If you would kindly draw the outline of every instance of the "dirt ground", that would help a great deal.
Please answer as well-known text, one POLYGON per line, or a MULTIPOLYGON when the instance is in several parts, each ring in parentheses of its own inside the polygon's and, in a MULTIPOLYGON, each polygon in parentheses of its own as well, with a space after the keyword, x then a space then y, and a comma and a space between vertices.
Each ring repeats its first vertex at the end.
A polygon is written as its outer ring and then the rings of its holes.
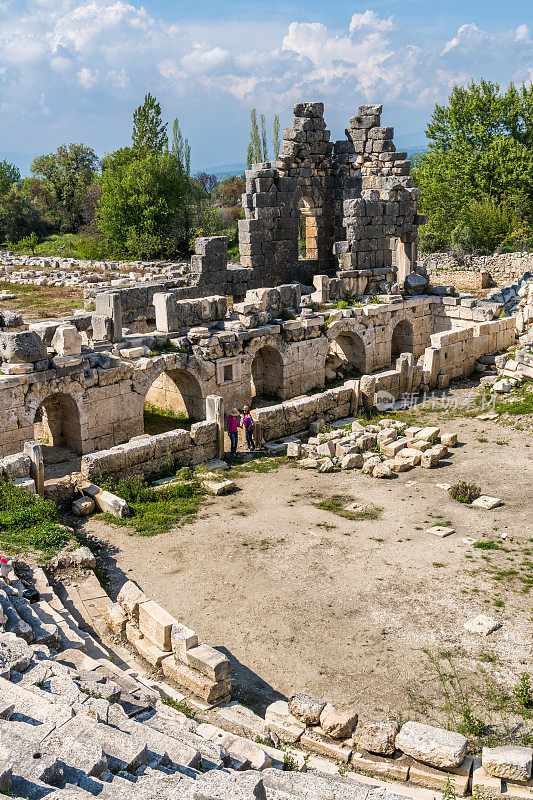
POLYGON ((110 526, 94 518, 85 523, 85 531, 106 542, 106 563, 115 592, 126 577, 138 581, 146 593, 179 619, 196 630, 203 641, 225 650, 233 660, 234 696, 258 708, 295 690, 306 690, 345 707, 355 707, 364 718, 390 714, 453 725, 474 726, 479 719, 500 729, 527 731, 532 724, 512 711, 503 723, 504 700, 523 672, 533 672, 533 594, 524 590, 532 575, 533 527, 532 436, 494 422, 458 417, 440 427, 459 434, 460 445, 435 469, 416 468, 391 480, 376 480, 357 471, 319 474, 285 465, 266 474, 250 473, 237 477, 238 493, 205 501, 195 522, 153 538, 130 535, 128 528, 110 526), (479 485, 484 493, 502 498, 505 505, 491 511, 461 505, 436 484, 466 480, 479 485), (379 520, 351 521, 315 507, 314 502, 339 494, 382 509, 379 520), (462 623, 482 613, 499 620, 501 628, 487 637, 468 633, 462 623), (451 524, 456 532, 444 540, 426 532, 432 524, 451 524), (477 549, 464 538, 495 542, 499 549, 477 549))

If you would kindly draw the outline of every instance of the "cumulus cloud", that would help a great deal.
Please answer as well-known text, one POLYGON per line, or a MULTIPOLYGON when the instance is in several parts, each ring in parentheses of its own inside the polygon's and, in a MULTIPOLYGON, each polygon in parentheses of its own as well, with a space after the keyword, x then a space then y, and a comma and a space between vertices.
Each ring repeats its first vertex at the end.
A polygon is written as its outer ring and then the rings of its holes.
POLYGON ((501 82, 531 80, 533 73, 533 52, 530 28, 524 23, 507 30, 489 31, 467 18, 459 28, 431 41, 419 39, 393 17, 368 8, 354 13, 343 29, 333 29, 319 21, 265 22, 231 20, 182 23, 178 18, 165 21, 148 12, 138 0, 19 0, 4 4, 0 1, 0 74, 2 82, 2 106, 15 128, 24 114, 38 124, 45 109, 70 124, 74 107, 81 119, 102 120, 119 113, 130 118, 131 110, 149 89, 166 105, 187 99, 192 106, 209 108, 213 102, 278 111, 288 107, 292 101, 308 98, 324 98, 331 109, 353 107, 359 102, 382 102, 427 114, 434 102, 444 100, 453 84, 483 77, 501 82))

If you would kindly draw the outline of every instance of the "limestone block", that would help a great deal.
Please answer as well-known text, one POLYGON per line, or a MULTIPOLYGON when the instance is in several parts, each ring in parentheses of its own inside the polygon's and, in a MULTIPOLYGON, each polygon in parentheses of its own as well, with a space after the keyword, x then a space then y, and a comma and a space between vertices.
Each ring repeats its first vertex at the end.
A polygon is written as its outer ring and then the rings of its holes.
POLYGON ((499 498, 483 495, 482 495, 473 501, 471 505, 475 507, 489 510, 502 505, 502 500, 499 498))
POLYGON ((359 747, 376 754, 385 755, 392 755, 395 750, 395 742, 396 736, 400 729, 400 725, 395 721, 373 721, 359 724, 356 729, 355 737, 359 747))
POLYGON ((393 475, 393 471, 389 465, 385 461, 375 466, 372 471, 372 476, 376 478, 385 479, 391 478, 393 475))
POLYGON ((59 356, 70 356, 81 354, 82 337, 74 325, 60 325, 56 330, 52 339, 51 345, 59 356))
POLYGON ((357 771, 367 772, 373 775, 381 775, 388 778, 404 781, 407 781, 409 773, 408 757, 401 755, 396 759, 389 758, 364 750, 357 750, 352 752, 352 762, 353 768, 357 771))
POLYGON ((421 440, 420 439, 428 441, 433 438, 439 437, 440 433, 440 429, 435 426, 427 426, 418 431, 417 435, 417 439, 421 440))
POLYGON ((117 600, 128 616, 131 619, 135 622, 138 622, 139 614, 139 604, 149 600, 137 584, 130 580, 122 585, 118 595, 117 600))
POLYGON ((171 631, 171 646, 176 658, 187 665, 187 651, 192 648, 198 646, 198 637, 195 632, 177 621, 174 621, 171 631))
POLYGON ((186 651, 186 658, 189 666, 197 670, 215 682, 231 677, 231 668, 229 660, 226 656, 215 649, 205 644, 201 644, 190 648, 186 651))
POLYGON ((4 332, 0 333, 0 357, 4 363, 32 363, 48 359, 45 345, 37 333, 29 330, 20 332, 4 332))
POLYGON ((148 600, 139 604, 138 615, 138 623, 140 631, 162 650, 167 651, 171 651, 171 632, 173 625, 176 621, 167 611, 154 601, 148 600))
POLYGON ((396 737, 396 744, 404 753, 432 766, 440 768, 458 767, 463 761, 466 753, 467 738, 458 733, 420 723, 410 721, 404 724, 396 737))
POLYGON ((486 636, 493 632, 501 627, 501 623, 497 620, 489 617, 486 615, 481 614, 463 624, 463 627, 471 633, 475 633, 486 636))
POLYGON ((467 756, 459 766, 455 768, 450 768, 446 771, 423 764, 411 758, 407 759, 409 770, 409 781, 417 785, 441 791, 444 791, 449 783, 452 787, 456 795, 463 796, 467 794, 473 762, 472 758, 467 756))
POLYGON ((95 509, 95 503, 93 499, 89 497, 81 497, 75 499, 72 503, 72 511, 75 515, 80 517, 87 516, 93 513, 95 509))
POLYGON ((127 616, 123 609, 119 603, 114 603, 107 606, 104 611, 104 617, 107 624, 115 635, 123 635, 125 631, 127 619, 127 616))
POLYGON ((337 739, 346 738, 351 735, 357 723, 358 717, 357 713, 351 711, 343 712, 337 710, 333 705, 328 703, 323 708, 320 715, 320 726, 323 732, 332 738, 337 739))
POLYGON ((318 725, 320 721, 320 715, 326 705, 326 701, 320 699, 303 693, 295 693, 289 698, 288 708, 289 712, 295 716, 307 725, 318 725))
POLYGON ((306 749, 316 753, 330 757, 343 762, 347 762, 352 752, 352 748, 337 740, 323 734, 321 728, 313 728, 308 730, 300 737, 300 744, 306 749))
POLYGON ((176 662, 173 656, 169 656, 162 660, 161 667, 165 676, 174 680, 178 684, 206 702, 210 703, 214 703, 221 700, 229 695, 231 691, 231 678, 226 678, 217 682, 181 663, 176 662))
POLYGON ((265 714, 265 723, 268 730, 276 734, 282 741, 294 743, 299 740, 306 729, 306 724, 289 713, 288 703, 285 701, 276 701, 267 707, 265 714))
POLYGON ((344 456, 341 460, 340 464, 342 469, 360 469, 363 467, 364 461, 363 455, 360 453, 351 453, 344 456))
POLYGON ((126 518, 129 514, 129 507, 126 501, 110 492, 106 490, 101 489, 94 484, 84 483, 80 487, 84 493, 92 497, 98 509, 111 514, 120 518, 126 518))
POLYGON ((456 447, 458 440, 458 436, 454 433, 444 432, 440 434, 441 444, 450 447, 456 447))
POLYGON ((287 458, 300 458, 302 446, 299 442, 289 442, 287 445, 287 458))
POLYGON ((443 538, 455 533, 454 529, 450 527, 436 525, 426 530, 426 532, 437 536, 443 538))
POLYGON ((502 793, 502 780, 499 778, 495 778, 489 775, 482 766, 480 760, 476 759, 474 766, 472 777, 472 790, 473 792, 477 790, 483 797, 499 797, 502 793))
POLYGON ((531 778, 533 751, 532 747, 524 747, 516 745, 507 745, 492 748, 488 747, 483 747, 482 756, 482 766, 489 775, 495 777, 513 781, 521 781, 526 782, 531 778))

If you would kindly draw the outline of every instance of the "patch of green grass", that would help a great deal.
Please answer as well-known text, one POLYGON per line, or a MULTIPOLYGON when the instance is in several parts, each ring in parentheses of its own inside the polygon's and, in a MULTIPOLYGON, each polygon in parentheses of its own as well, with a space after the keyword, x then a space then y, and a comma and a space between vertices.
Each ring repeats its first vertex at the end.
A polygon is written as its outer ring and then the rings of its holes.
POLYGON ((61 549, 72 537, 71 533, 60 524, 58 505, 53 501, 44 499, 8 482, 0 482, 0 543, 5 550, 12 553, 34 550, 41 552, 44 556, 49 557, 61 549))
POLYGON ((143 414, 144 420, 144 429, 147 434, 154 435, 164 432, 181 428, 188 429, 193 421, 184 411, 175 411, 171 409, 160 408, 150 403, 145 403, 143 414))
POLYGON ((526 382, 523 386, 512 391, 504 401, 497 402, 494 409, 496 413, 503 413, 511 415, 520 415, 533 414, 533 382, 526 382))
POLYGON ((472 547, 476 549, 487 550, 500 550, 501 546, 498 543, 491 540, 482 540, 474 543, 472 547))
POLYGON ((117 525, 126 525, 132 527, 140 535, 150 536, 169 531, 173 527, 180 526, 191 520, 198 510, 203 494, 197 479, 184 482, 171 483, 158 488, 149 486, 138 477, 129 477, 119 481, 109 480, 101 482, 101 487, 110 491, 127 501, 132 513, 129 518, 120 519, 108 514, 103 515, 107 522, 117 525))
POLYGON ((248 461, 244 461, 244 456, 239 454, 231 460, 231 467, 223 473, 224 478, 232 478, 242 474, 253 472, 254 473, 268 473, 278 468, 287 462, 287 458, 284 456, 273 457, 257 455, 248 461))
POLYGON ((380 518, 382 509, 377 507, 367 508, 357 511, 350 510, 345 507, 348 503, 353 502, 353 498, 338 495, 334 495, 328 499, 313 504, 319 509, 328 511, 344 518, 355 521, 362 520, 376 520, 380 518))

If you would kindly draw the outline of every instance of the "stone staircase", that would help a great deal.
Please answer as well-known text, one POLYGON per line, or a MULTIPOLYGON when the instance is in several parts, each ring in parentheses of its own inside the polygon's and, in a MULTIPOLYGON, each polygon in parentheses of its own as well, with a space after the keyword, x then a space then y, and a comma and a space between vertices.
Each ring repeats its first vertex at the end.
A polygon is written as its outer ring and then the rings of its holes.
MULTIPOLYGON (((32 800, 146 800, 289 800, 301 798, 317 800, 399 800, 399 795, 388 791, 380 781, 328 773, 336 768, 331 762, 314 758, 315 765, 325 769, 310 769, 304 754, 295 752, 294 771, 283 771, 284 752, 182 714, 168 698, 179 693, 144 676, 127 662, 127 652, 103 645, 95 631, 106 598, 95 577, 54 590, 40 567, 24 580, 39 592, 39 601, 30 604, 23 594, 27 587, 12 573, 0 590, 1 629, 0 638, 0 794, 32 800), (92 605, 94 617, 87 620, 87 609, 92 605)), ((426 795, 412 789, 408 795, 426 799, 426 795)))

